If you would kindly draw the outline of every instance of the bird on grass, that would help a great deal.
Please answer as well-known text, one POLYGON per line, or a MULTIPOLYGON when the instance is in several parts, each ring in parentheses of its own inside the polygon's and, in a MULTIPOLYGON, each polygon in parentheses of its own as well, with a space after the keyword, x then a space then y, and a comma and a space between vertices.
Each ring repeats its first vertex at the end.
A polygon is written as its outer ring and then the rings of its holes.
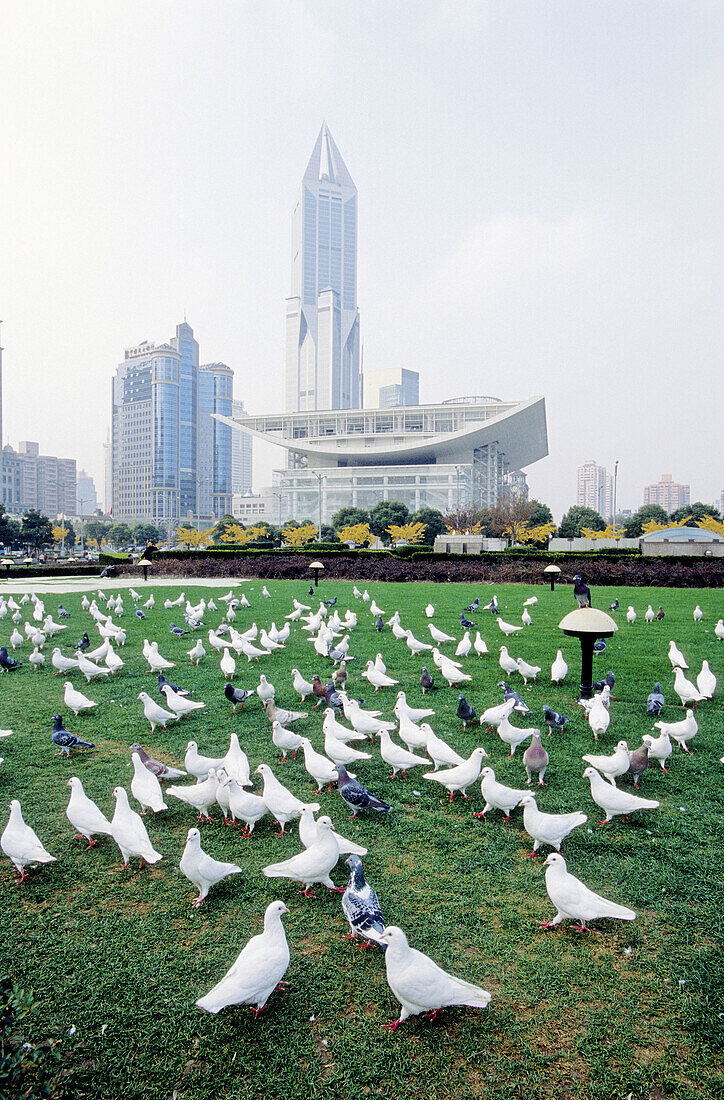
POLYGON ((420 678, 420 685, 423 695, 428 691, 431 691, 435 689, 435 683, 433 678, 426 667, 424 665, 422 671, 420 678))
POLYGON ((0 848, 3 852, 13 863, 20 875, 19 883, 23 882, 28 876, 24 868, 30 864, 53 862, 57 859, 46 851, 34 830, 24 822, 20 802, 14 798, 10 803, 10 816, 7 824, 0 838, 0 848))
POLYGON ((174 636, 179 638, 187 635, 191 631, 184 630, 177 626, 172 622, 169 629, 174 636))
POLYGON ((474 628, 477 625, 472 621, 465 617, 464 613, 460 613, 460 622, 462 627, 466 629, 474 628))
POLYGON ((552 710, 548 705, 544 705, 543 711, 545 724, 549 726, 549 737, 552 730, 562 731, 566 724, 570 723, 570 719, 552 710))
POLYGON ((86 839, 88 843, 87 851, 97 843, 93 838, 94 834, 111 835, 111 825, 109 821, 92 799, 87 796, 78 777, 70 777, 67 785, 72 789, 66 812, 66 816, 76 832, 76 839, 86 839))
POLYGON ((552 853, 545 861, 546 871, 545 880, 548 896, 557 910, 555 917, 551 920, 537 922, 539 926, 546 929, 557 926, 565 919, 575 919, 579 922, 573 929, 580 932, 589 931, 586 921, 604 918, 627 920, 636 920, 636 913, 632 910, 610 901, 592 891, 568 871, 565 859, 558 853, 552 853))
POLYGON ((80 650, 84 652, 89 649, 91 644, 87 631, 85 631, 82 636, 81 640, 75 647, 76 650, 80 650))
POLYGON ((53 743, 58 747, 58 755, 63 754, 69 758, 71 749, 83 747, 88 748, 94 748, 95 744, 83 740, 66 730, 63 726, 63 721, 60 715, 53 716, 53 727, 51 735, 53 743))
POLYGON ((137 753, 144 767, 159 779, 162 780, 186 776, 188 773, 181 769, 170 766, 160 761, 149 756, 139 743, 135 743, 130 746, 131 753, 137 753))
POLYGON ((241 873, 241 869, 238 865, 217 860, 202 850, 199 830, 195 827, 188 830, 186 844, 179 864, 179 868, 184 876, 199 890, 199 895, 191 901, 192 907, 197 908, 201 905, 207 896, 211 887, 230 875, 241 873))
POLYGON ((657 621, 662 621, 665 616, 664 608, 660 605, 655 617, 657 621))
POLYGON ((143 610, 139 608, 135 608, 135 616, 140 620, 144 620, 148 617, 143 610))
POLYGON ((479 598, 476 597, 473 602, 464 609, 465 612, 474 612, 478 611, 479 607, 479 598))
POLYGON ((361 783, 351 777, 343 766, 339 765, 336 770, 338 775, 337 784, 338 790, 342 798, 352 810, 352 817, 356 817, 361 810, 373 810, 384 813, 391 813, 391 807, 366 789, 361 783))
POLYGON ((665 704, 665 698, 662 692, 660 683, 656 682, 651 693, 648 696, 646 707, 646 714, 652 716, 658 716, 661 712, 665 704))
POLYGON ((492 995, 480 987, 447 973, 426 955, 410 947, 405 933, 398 926, 390 926, 380 935, 380 943, 386 947, 385 957, 387 981, 393 994, 401 1004, 400 1018, 382 1026, 394 1032, 408 1017, 422 1014, 434 1019, 442 1007, 463 1006, 486 1008, 492 995))
POLYGON ((261 868, 265 877, 280 878, 287 878, 303 884, 301 892, 306 897, 314 897, 310 887, 319 882, 334 892, 343 892, 344 888, 335 886, 330 876, 330 872, 339 860, 339 848, 334 835, 334 826, 329 816, 321 816, 317 822, 317 837, 314 843, 289 859, 261 868))
POLYGON ((579 608, 592 607, 590 588, 585 584, 581 575, 578 574, 573 577, 574 583, 573 593, 579 608))
POLYGON ((161 695, 164 696, 164 688, 168 686, 177 694, 183 696, 189 695, 189 691, 169 682, 162 673, 158 673, 157 679, 158 681, 158 688, 161 695))
POLYGON ((58 613, 59 617, 70 617, 70 612, 67 611, 62 604, 58 604, 58 613))
POLYGON ((600 681, 596 681, 592 686, 595 693, 602 693, 607 686, 611 692, 613 690, 615 679, 614 675, 612 671, 608 671, 604 679, 600 681))
POLYGON ((23 663, 9 656, 6 647, 2 646, 0 649, 0 667, 4 673, 4 671, 12 671, 18 669, 23 663))
POLYGON ((618 610, 619 606, 619 602, 618 598, 615 598, 612 604, 608 606, 608 611, 614 612, 618 610))
POLYGON ((464 694, 459 694, 459 700, 456 711, 456 716, 462 721, 464 731, 467 727, 467 723, 473 721, 477 716, 472 706, 466 701, 464 694))
POLYGON ((289 965, 290 957, 289 949, 281 919, 289 910, 283 902, 278 900, 270 903, 265 911, 263 932, 249 940, 232 966, 216 985, 204 996, 195 1002, 198 1007, 214 1015, 230 1005, 249 1004, 256 1017, 264 1009, 272 992, 279 987, 289 965))
POLYGON ((362 938, 362 946, 367 947, 371 941, 380 944, 380 936, 386 929, 378 897, 373 887, 366 881, 361 860, 358 855, 352 854, 345 861, 350 869, 349 881, 341 900, 343 911, 351 930, 345 938, 356 941, 358 936, 362 938))

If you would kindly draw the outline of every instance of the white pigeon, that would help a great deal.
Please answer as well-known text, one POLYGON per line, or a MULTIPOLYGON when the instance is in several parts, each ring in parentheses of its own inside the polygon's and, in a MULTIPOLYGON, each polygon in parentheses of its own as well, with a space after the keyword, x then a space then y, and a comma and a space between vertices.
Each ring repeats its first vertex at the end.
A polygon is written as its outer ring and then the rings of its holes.
POLYGON ((498 616, 497 623, 499 628, 507 637, 517 632, 524 630, 524 626, 517 626, 507 623, 498 616))
POLYGON ((696 622, 700 622, 703 618, 703 613, 701 607, 697 604, 694 609, 693 614, 693 620, 696 622))
POLYGON ((264 674, 260 674, 260 681, 255 690, 256 693, 262 702, 275 698, 275 688, 273 684, 269 682, 264 674))
POLYGON ((12 633, 10 637, 10 644, 13 650, 14 650, 22 645, 24 640, 22 634, 15 628, 12 633))
POLYGON ((500 809, 504 814, 507 821, 512 809, 520 805, 522 800, 529 792, 511 788, 499 782, 496 778, 494 770, 490 767, 484 767, 481 774, 481 792, 485 802, 484 809, 473 814, 477 818, 483 818, 492 809, 500 809))
POLYGON ((189 786, 174 785, 166 787, 166 794, 195 808, 198 812, 200 820, 211 821, 209 810, 216 802, 216 795, 219 784, 216 775, 216 769, 210 768, 205 779, 189 786))
POLYGON ((157 643, 153 642, 147 654, 146 659, 152 672, 156 673, 169 670, 175 666, 174 663, 169 661, 162 656, 155 647, 157 643))
POLYGON ((626 617, 628 623, 633 624, 636 620, 637 617, 636 612, 633 606, 629 605, 627 610, 626 617))
POLYGON ((8 822, 0 838, 0 848, 3 852, 12 862, 20 874, 20 883, 28 877, 25 871, 25 867, 30 864, 54 862, 56 858, 46 851, 34 830, 24 822, 20 803, 16 798, 10 801, 10 814, 8 822))
MULTIPOLYGON (((336 765, 342 765, 346 767, 358 761, 372 759, 371 754, 357 750, 343 740, 339 740, 328 727, 324 735, 324 751, 328 758, 336 765)), ((387 731, 382 730, 379 735, 387 734, 387 731)))
POLYGON ((532 625, 532 619, 527 609, 528 608, 524 608, 521 617, 522 622, 524 626, 528 626, 532 625))
POLYGON ((463 758, 442 739, 434 733, 429 724, 424 723, 419 727, 425 738, 425 750, 434 764, 434 771, 437 771, 441 764, 452 766, 458 766, 465 762, 463 758))
POLYGON ((435 712, 429 708, 415 708, 408 705, 405 691, 398 691, 397 696, 396 703, 392 713, 399 719, 403 713, 412 722, 416 723, 426 718, 434 716, 435 712))
POLYGON ((714 629, 715 635, 719 641, 724 640, 724 619, 720 618, 717 622, 714 629))
POLYGON ((122 668, 124 667, 124 662, 109 643, 105 658, 106 665, 111 673, 114 674, 122 668))
POLYGON ((645 613, 644 619, 647 623, 651 623, 655 618, 655 614, 651 605, 649 604, 645 613))
POLYGON ((396 776, 397 772, 401 770, 403 777, 409 768, 420 765, 429 766, 430 760, 416 755, 393 742, 388 731, 382 729, 379 734, 380 742, 380 754, 383 760, 393 768, 392 779, 396 776))
POLYGON ((187 745, 184 761, 184 766, 188 774, 197 778, 197 780, 204 780, 208 777, 209 770, 223 768, 225 763, 225 758, 213 758, 201 755, 198 752, 197 742, 191 739, 187 745))
POLYGON ((52 650, 51 663, 56 671, 56 676, 78 667, 78 663, 76 659, 65 657, 58 646, 52 650))
MULTIPOLYGON (((323 717, 322 730, 326 737, 328 731, 338 740, 347 743, 351 741, 368 741, 367 735, 354 729, 348 729, 341 724, 337 719, 336 714, 333 708, 327 706, 323 713, 323 717)), ((374 717, 373 712, 369 712, 371 719, 374 717)), ((345 694, 345 702, 349 703, 345 694)), ((368 712, 361 712, 367 714, 368 712)))
POLYGON ((480 658, 488 653, 488 648, 486 642, 482 638, 479 631, 476 631, 476 635, 473 644, 473 648, 480 658))
POLYGON ((660 807, 659 801, 642 798, 621 790, 604 780, 597 770, 593 767, 587 767, 583 774, 585 778, 589 778, 591 786, 591 795, 594 801, 604 810, 606 817, 600 824, 607 824, 617 815, 625 816, 640 809, 651 809, 660 807))
POLYGON ((594 740, 598 740, 598 735, 606 732, 610 723, 610 714, 601 700, 592 706, 587 715, 589 724, 594 736, 594 740))
POLYGON ((702 662, 702 668, 697 677, 696 681, 699 692, 707 699, 712 698, 715 692, 717 684, 717 678, 710 669, 707 659, 702 662))
POLYGON ((129 805, 127 793, 124 788, 119 786, 114 789, 113 794, 116 800, 116 807, 111 823, 111 833, 122 854, 124 867, 128 866, 128 862, 131 857, 139 857, 142 862, 153 864, 164 858, 153 847, 142 819, 129 805))
POLYGON ((682 707, 686 707, 687 703, 695 705, 706 698, 691 681, 687 680, 681 668, 675 665, 674 670, 675 681, 674 684, 674 690, 681 700, 682 707))
POLYGON ((523 729, 513 726, 507 717, 502 719, 497 728, 498 735, 502 741, 510 747, 510 757, 514 756, 517 747, 529 738, 536 734, 540 735, 540 730, 531 727, 523 729))
POLYGON ((568 672, 568 666, 562 654, 562 650, 558 649, 555 659, 551 667, 551 681, 557 684, 562 682, 565 678, 568 672))
POLYGON ((270 652, 277 650, 281 650, 285 648, 285 644, 275 641, 266 630, 262 628, 259 635, 260 642, 264 649, 270 652))
POLYGON ((648 758, 650 762, 655 760, 659 761, 661 768, 666 774, 670 770, 666 768, 666 761, 673 751, 670 738, 668 733, 665 728, 662 733, 656 738, 650 735, 644 735, 642 740, 648 749, 648 758))
POLYGON ((71 791, 68 805, 66 809, 66 815, 70 823, 76 831, 77 839, 85 838, 88 842, 88 849, 96 845, 93 839, 94 834, 111 835, 112 831, 110 822, 98 807, 95 802, 86 795, 80 779, 74 776, 67 781, 71 791))
POLYGON ((613 786, 616 786, 616 778, 628 772, 630 755, 626 740, 620 740, 613 755, 607 756, 587 754, 581 758, 606 777, 613 786))
POLYGON ((672 666, 675 670, 678 666, 681 669, 688 670, 688 665, 682 653, 678 648, 672 639, 669 643, 669 651, 668 655, 672 666))
POLYGON ((301 746, 304 754, 305 768, 310 776, 317 782, 317 792, 321 792, 323 786, 326 782, 331 786, 332 782, 336 781, 338 777, 336 765, 325 756, 316 751, 308 738, 302 738, 301 746))
POLYGON ((90 661, 96 661, 104 659, 108 652, 110 641, 106 637, 100 646, 93 650, 87 650, 82 654, 84 658, 90 661))
POLYGON ((501 644, 500 648, 499 665, 509 678, 512 673, 519 672, 518 664, 517 660, 511 657, 506 646, 501 644))
POLYGON ((78 669, 85 676, 87 683, 102 676, 107 676, 111 673, 109 667, 101 667, 92 661, 87 659, 83 653, 78 652, 78 669))
POLYGON ((293 758, 295 758, 297 750, 302 746, 302 737, 283 727, 279 721, 275 720, 272 724, 272 740, 275 746, 282 751, 282 762, 286 760, 288 752, 292 752, 293 758))
POLYGON ((531 856, 535 855, 541 844, 553 847, 558 851, 563 840, 575 829, 586 823, 588 819, 587 815, 581 812, 558 814, 545 813, 538 808, 534 794, 529 793, 521 800, 520 804, 523 808, 523 827, 534 842, 531 856))
MULTIPOLYGON (((312 805, 304 805, 300 813, 299 834, 300 840, 306 849, 318 839, 318 823, 314 817, 314 810, 312 805)), ((353 854, 361 857, 367 854, 368 849, 361 846, 339 834, 336 829, 331 833, 337 844, 340 855, 353 854)))
POLYGON ((188 831, 186 844, 179 864, 179 868, 184 876, 199 890, 199 895, 191 902, 194 909, 200 906, 208 894, 210 888, 220 882, 229 875, 241 873, 241 869, 238 865, 219 861, 206 853, 201 849, 200 832, 195 826, 188 831))
POLYGON ((307 695, 313 694, 313 684, 305 679, 301 674, 297 668, 291 668, 293 688, 300 696, 300 702, 303 702, 307 695))
POLYGON ((467 657, 470 653, 472 649, 472 643, 469 630, 466 630, 457 645, 455 652, 455 657, 467 657))
MULTIPOLYGON (((206 655, 206 651, 200 638, 199 638, 194 646, 187 653, 191 661, 191 663, 197 666, 200 664, 202 658, 206 655)), ((225 645, 222 649, 226 650, 225 645)))
POLYGON ((375 669, 373 661, 368 661, 365 668, 361 675, 374 687, 376 692, 381 688, 397 685, 399 681, 379 672, 375 669))
POLYGON ((83 693, 76 690, 69 680, 64 683, 64 704, 77 716, 80 712, 91 709, 97 706, 98 704, 86 697, 83 693))
POLYGON ((545 879, 547 893, 557 911, 555 917, 549 921, 537 922, 540 927, 547 928, 555 927, 565 919, 574 919, 579 922, 575 929, 582 932, 587 930, 586 921, 607 918, 626 920, 633 920, 637 917, 634 911, 610 901, 592 891, 568 871, 565 859, 558 853, 552 853, 545 861, 546 870, 545 879))
POLYGON ((178 720, 179 716, 165 709, 158 704, 145 692, 140 692, 137 697, 143 704, 144 715, 151 725, 151 732, 153 733, 158 725, 162 725, 165 730, 169 721, 174 720, 178 720))
POLYGON ((373 616, 378 617, 386 613, 380 608, 379 608, 375 600, 371 600, 369 611, 373 616))
POLYGON ((246 753, 241 749, 236 732, 231 732, 229 748, 222 760, 221 767, 229 777, 234 777, 242 787, 251 786, 249 762, 246 753))
POLYGON ((530 607, 535 605, 538 601, 538 597, 532 596, 527 599, 523 602, 523 607, 530 607))
POLYGON ((675 723, 666 723, 662 721, 655 723, 655 727, 666 733, 669 737, 674 739, 685 752, 690 753, 686 743, 695 736, 698 730, 698 724, 694 715, 693 710, 689 710, 685 719, 675 723))
POLYGON ((465 798, 469 797, 466 793, 466 788, 477 779, 480 774, 482 759, 488 755, 483 747, 476 747, 464 763, 441 771, 434 771, 430 773, 425 773, 423 777, 439 783, 448 790, 451 803, 454 799, 454 791, 460 790, 465 798))
POLYGON ((426 750, 427 738, 423 730, 414 722, 412 722, 404 711, 400 711, 399 718, 399 735, 402 741, 404 741, 409 751, 413 752, 417 749, 426 750))
POLYGON ((427 618, 432 618, 435 613, 435 609, 433 604, 429 603, 425 609, 425 613, 427 618))
POLYGON ((230 646, 231 642, 224 638, 217 635, 213 630, 208 630, 208 639, 210 646, 218 651, 220 651, 230 646))
POLYGON ((174 691, 170 684, 166 684, 161 688, 165 696, 169 709, 181 718, 186 716, 196 710, 204 708, 206 704, 200 701, 194 701, 174 691))
MULTIPOLYGON (((269 766, 261 763, 256 769, 256 773, 262 775, 263 781, 263 792, 261 797, 280 828, 279 836, 283 833, 285 824, 297 816, 301 809, 305 804, 299 799, 278 780, 269 766)), ((315 810, 319 810, 319 804, 311 803, 315 810)))
POLYGON ((340 854, 337 842, 333 834, 335 828, 329 816, 321 816, 317 822, 317 837, 311 845, 290 859, 263 867, 262 872, 267 878, 287 878, 303 884, 302 893, 308 897, 312 896, 311 887, 319 882, 332 891, 343 892, 343 888, 335 886, 329 874, 337 862, 340 854))
POLYGON ((462 682, 471 682, 473 677, 466 673, 450 659, 446 658, 436 650, 433 650, 433 657, 442 677, 447 680, 449 687, 456 686, 462 682), (439 659, 436 659, 436 654, 439 659))
POLYGON ((198 1007, 214 1015, 229 1005, 250 1004, 256 1017, 265 1006, 271 993, 277 988, 288 968, 290 958, 289 949, 281 919, 282 915, 290 912, 282 901, 274 901, 266 907, 263 933, 252 938, 243 949, 232 966, 216 985, 204 996, 195 1002, 198 1007))
POLYGON ((232 680, 236 669, 236 662, 231 654, 229 649, 225 647, 220 662, 220 669, 226 681, 232 680))
POLYGON ((497 728, 503 720, 508 718, 516 706, 516 701, 514 697, 496 706, 486 709, 482 714, 480 718, 480 726, 486 726, 490 729, 497 728))
POLYGON ((518 658, 517 663, 518 670, 526 685, 530 679, 535 683, 537 675, 542 669, 538 666, 534 666, 524 661, 524 658, 518 658))
POLYGON ((256 823, 269 812, 263 798, 245 790, 234 778, 230 777, 226 780, 229 802, 229 811, 234 821, 244 821, 243 834, 246 838, 250 837, 256 823))
POLYGON ((44 656, 36 646, 28 657, 28 661, 33 667, 33 671, 40 671, 45 662, 44 656))
POLYGON ((145 767, 138 752, 134 751, 131 755, 132 764, 134 769, 134 775, 131 781, 131 793, 141 806, 143 815, 149 809, 156 813, 169 808, 164 801, 161 785, 156 775, 145 767))
POLYGON ((443 970, 428 956, 410 947, 405 933, 398 926, 388 926, 378 939, 381 944, 386 945, 385 958, 387 980, 393 994, 401 1005, 400 1018, 384 1026, 393 1031, 409 1017, 424 1013, 436 1014, 442 1007, 463 1006, 486 1008, 492 995, 480 987, 456 977, 443 970))

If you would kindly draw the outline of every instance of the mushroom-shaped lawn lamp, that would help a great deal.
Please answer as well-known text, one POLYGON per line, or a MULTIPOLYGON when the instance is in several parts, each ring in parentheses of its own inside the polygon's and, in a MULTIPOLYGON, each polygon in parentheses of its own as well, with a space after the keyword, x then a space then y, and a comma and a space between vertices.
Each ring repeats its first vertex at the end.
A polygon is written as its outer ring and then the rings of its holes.
POLYGON ((558 626, 566 635, 579 638, 581 644, 582 664, 581 675, 580 698, 589 700, 593 695, 593 660, 594 644, 597 639, 610 637, 619 629, 616 623, 606 612, 590 607, 583 607, 570 612, 561 621, 558 626))
POLYGON ((318 561, 315 561, 309 564, 309 570, 313 573, 314 579, 314 586, 317 587, 318 585, 320 575, 324 570, 324 564, 318 561))
POLYGON ((7 557, 2 559, 0 563, 5 567, 6 573, 5 572, 6 578, 9 576, 9 569, 14 563, 13 559, 7 557))
POLYGON ((148 570, 152 563, 152 562, 145 556, 138 561, 138 565, 143 569, 143 576, 144 582, 147 581, 148 570))
POLYGON ((544 574, 549 575, 551 591, 555 591, 555 583, 558 576, 560 575, 561 571, 560 567, 554 564, 552 564, 544 568, 544 574))
POLYGON ((33 557, 28 556, 23 559, 23 564, 28 565, 32 565, 34 561, 33 557))

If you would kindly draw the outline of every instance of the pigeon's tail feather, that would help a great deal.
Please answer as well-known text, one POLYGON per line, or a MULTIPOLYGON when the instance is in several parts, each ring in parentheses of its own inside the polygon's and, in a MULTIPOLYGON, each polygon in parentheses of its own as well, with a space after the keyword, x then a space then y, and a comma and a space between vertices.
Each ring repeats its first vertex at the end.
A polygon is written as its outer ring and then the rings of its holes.
POLYGON ((153 848, 147 853, 143 853, 143 858, 147 864, 154 864, 163 858, 161 853, 156 852, 153 848))
POLYGON ((96 747, 94 743, 87 742, 79 739, 77 742, 77 746, 80 747, 96 747))
POLYGON ((491 999, 491 994, 482 988, 461 979, 454 978, 457 996, 449 1001, 449 1004, 465 1005, 471 1007, 487 1007, 491 999))
POLYGON ((370 808, 378 811, 387 813, 391 812, 391 807, 380 799, 370 794, 368 804, 370 808))
POLYGON ((222 1008, 226 1007, 226 1001, 218 996, 214 996, 215 990, 212 990, 210 993, 196 1001, 196 1006, 212 1014, 217 1014, 222 1008))
POLYGON ((270 865, 262 869, 262 873, 267 877, 287 877, 287 868, 283 862, 278 864, 270 865))

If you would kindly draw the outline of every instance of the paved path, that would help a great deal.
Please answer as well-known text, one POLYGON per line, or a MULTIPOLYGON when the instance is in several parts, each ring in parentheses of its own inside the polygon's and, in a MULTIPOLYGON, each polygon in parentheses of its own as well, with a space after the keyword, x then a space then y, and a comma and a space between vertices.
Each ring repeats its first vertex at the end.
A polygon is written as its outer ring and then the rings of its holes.
MULTIPOLYGON (((0 580, 0 595, 6 596, 33 592, 39 595, 46 593, 90 592, 100 589, 109 593, 134 587, 139 593, 161 587, 189 588, 195 586, 232 588, 242 583, 239 579, 219 578, 157 577, 144 583, 141 577, 128 577, 104 578, 96 577, 72 577, 67 579, 62 577, 12 578, 0 580)), ((248 578, 243 583, 252 584, 260 578, 248 578)))

